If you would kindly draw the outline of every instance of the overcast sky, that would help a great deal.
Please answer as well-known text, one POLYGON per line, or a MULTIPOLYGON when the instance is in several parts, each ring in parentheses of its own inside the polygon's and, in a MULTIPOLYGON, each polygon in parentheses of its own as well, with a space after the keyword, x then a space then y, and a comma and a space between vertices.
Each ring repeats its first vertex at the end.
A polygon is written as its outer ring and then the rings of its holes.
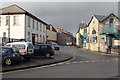
POLYGON ((52 24, 55 28, 60 27, 71 32, 75 35, 76 31, 77 32, 79 25, 79 23, 83 21, 85 22, 89 22, 90 19, 93 14, 106 15, 111 14, 109 13, 113 13, 117 15, 118 13, 118 3, 116 2, 3 2, 2 5, 2 7, 4 7, 14 4, 16 4, 26 10, 42 20, 49 24, 52 24))

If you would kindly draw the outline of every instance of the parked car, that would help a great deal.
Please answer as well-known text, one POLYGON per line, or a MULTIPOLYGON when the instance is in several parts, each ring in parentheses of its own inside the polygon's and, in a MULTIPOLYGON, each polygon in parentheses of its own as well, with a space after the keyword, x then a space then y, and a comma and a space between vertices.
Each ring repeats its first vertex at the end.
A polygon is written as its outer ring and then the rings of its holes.
POLYGON ((7 47, 0 47, 0 57, 2 58, 0 62, 5 63, 7 65, 11 65, 13 63, 22 61, 23 58, 22 58, 21 54, 20 54, 18 49, 17 48, 7 47))
POLYGON ((45 56, 47 58, 49 58, 55 54, 55 52, 53 48, 51 46, 47 45, 35 45, 34 48, 34 55, 45 56))
POLYGON ((28 60, 32 58, 32 56, 34 53, 33 44, 30 42, 14 42, 12 43, 7 43, 6 46, 15 47, 16 47, 20 50, 19 51, 23 57, 23 58, 28 60))
POLYGON ((49 44, 51 45, 51 47, 55 50, 60 50, 60 48, 57 43, 53 42, 49 44))

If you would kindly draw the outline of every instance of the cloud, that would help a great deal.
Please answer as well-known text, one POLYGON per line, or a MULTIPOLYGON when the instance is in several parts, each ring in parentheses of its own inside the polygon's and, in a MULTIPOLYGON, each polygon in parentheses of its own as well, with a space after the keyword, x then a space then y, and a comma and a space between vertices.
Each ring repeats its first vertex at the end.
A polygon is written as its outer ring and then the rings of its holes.
POLYGON ((113 12, 114 13, 117 15, 118 13, 118 3, 116 2, 4 2, 3 4, 2 2, 2 7, 4 7, 12 4, 16 4, 21 7, 28 11, 34 15, 45 21, 45 22, 53 24, 56 28, 59 27, 61 27, 74 33, 74 34, 76 33, 79 26, 78 26, 81 21, 88 22, 93 14, 100 14, 107 15, 113 12))

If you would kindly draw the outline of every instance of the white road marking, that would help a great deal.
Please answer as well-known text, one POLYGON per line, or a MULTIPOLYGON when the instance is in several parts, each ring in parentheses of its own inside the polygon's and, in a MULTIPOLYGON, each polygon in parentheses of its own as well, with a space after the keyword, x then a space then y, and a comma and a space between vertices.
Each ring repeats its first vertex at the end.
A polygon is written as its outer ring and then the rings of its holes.
POLYGON ((109 61, 111 60, 107 60, 105 61, 109 61))
POLYGON ((96 61, 92 61, 90 62, 94 62, 96 61))
POLYGON ((84 61, 87 62, 91 62, 89 61, 84 61))
POLYGON ((85 61, 79 61, 79 63, 83 63, 85 61))
POLYGON ((65 63, 68 64, 72 64, 70 63, 65 63))
POLYGON ((77 62, 71 62, 74 63, 79 63, 77 62))

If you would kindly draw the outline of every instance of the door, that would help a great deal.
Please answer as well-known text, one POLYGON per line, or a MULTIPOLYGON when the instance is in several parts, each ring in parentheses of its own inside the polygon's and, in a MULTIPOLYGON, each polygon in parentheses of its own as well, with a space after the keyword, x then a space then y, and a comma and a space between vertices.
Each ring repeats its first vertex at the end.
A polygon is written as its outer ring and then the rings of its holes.
POLYGON ((35 44, 35 34, 32 34, 32 42, 34 46, 35 44))
POLYGON ((88 39, 84 38, 83 47, 86 47, 87 40, 88 39))

